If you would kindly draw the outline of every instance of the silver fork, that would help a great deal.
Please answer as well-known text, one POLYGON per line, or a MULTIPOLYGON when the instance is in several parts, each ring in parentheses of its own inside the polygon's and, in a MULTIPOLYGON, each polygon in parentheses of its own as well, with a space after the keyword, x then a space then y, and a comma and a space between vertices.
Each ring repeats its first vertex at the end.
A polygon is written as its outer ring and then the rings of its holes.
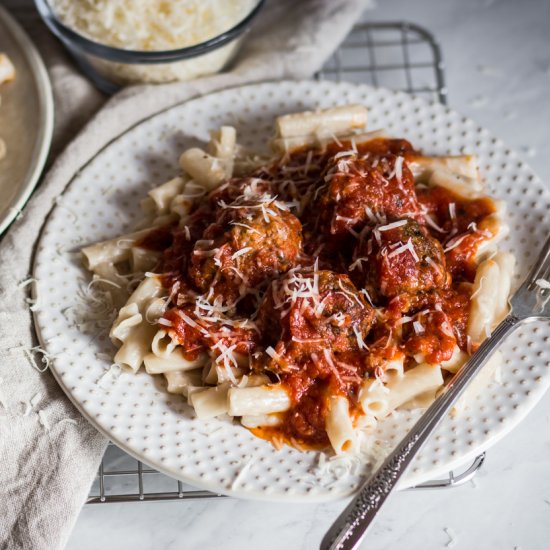
POLYGON ((524 282, 510 300, 511 309, 507 316, 481 345, 475 354, 453 378, 444 391, 434 402, 406 436, 362 488, 334 523, 321 542, 320 550, 352 550, 357 548, 380 509, 414 458, 453 405, 499 345, 520 323, 541 319, 550 318, 550 290, 547 282, 550 277, 550 236, 546 242, 537 261, 524 282))

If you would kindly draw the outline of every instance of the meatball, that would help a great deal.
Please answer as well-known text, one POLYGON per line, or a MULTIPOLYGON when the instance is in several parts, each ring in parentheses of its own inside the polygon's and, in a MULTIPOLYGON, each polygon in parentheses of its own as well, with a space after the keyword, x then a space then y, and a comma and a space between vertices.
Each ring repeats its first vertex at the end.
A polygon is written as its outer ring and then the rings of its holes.
POLYGON ((298 219, 288 211, 283 203, 278 203, 274 198, 261 202, 245 201, 241 204, 234 204, 218 210, 216 220, 204 231, 203 238, 195 243, 190 259, 189 276, 197 288, 203 292, 214 292, 217 296, 222 295, 225 303, 231 303, 247 294, 251 288, 278 274, 284 273, 294 266, 302 248, 301 225, 298 219))
POLYGON ((403 293, 414 294, 447 287, 450 281, 445 269, 445 256, 441 243, 429 235, 425 228, 412 219, 407 219, 385 225, 379 225, 374 228, 368 237, 360 242, 355 252, 354 272, 359 273, 358 279, 375 299, 383 297, 391 298, 403 293))
POLYGON ((351 151, 344 157, 341 152, 333 156, 327 163, 324 179, 326 183, 317 191, 318 227, 326 233, 334 235, 345 234, 382 220, 389 221, 410 216, 422 221, 419 205, 414 190, 414 178, 403 157, 390 154, 379 156, 368 153, 359 156, 351 151))
POLYGON ((280 279, 272 282, 260 307, 256 322, 264 337, 263 346, 272 346, 292 364, 300 363, 300 359, 305 357, 309 360, 312 352, 319 349, 341 354, 366 348, 363 339, 367 336, 374 319, 374 310, 347 276, 328 271, 315 271, 312 269, 292 272, 280 279))
POLYGON ((434 291, 415 295, 400 295, 397 299, 393 300, 388 310, 394 318, 401 317, 401 313, 405 313, 412 321, 402 324, 402 341, 407 355, 413 357, 418 361, 424 361, 435 364, 450 360, 457 346, 464 351, 470 351, 467 336, 467 328, 470 305, 471 285, 465 284, 453 285, 454 288, 439 289, 434 291))

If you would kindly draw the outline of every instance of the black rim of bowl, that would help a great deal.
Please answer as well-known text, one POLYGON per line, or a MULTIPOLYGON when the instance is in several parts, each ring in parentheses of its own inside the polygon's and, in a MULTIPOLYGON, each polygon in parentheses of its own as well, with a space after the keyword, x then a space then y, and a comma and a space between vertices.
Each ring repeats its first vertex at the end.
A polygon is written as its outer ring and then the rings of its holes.
POLYGON ((50 30, 71 49, 78 48, 87 54, 91 54, 109 61, 130 64, 145 64, 166 63, 196 57, 217 49, 235 39, 244 32, 264 5, 265 0, 259 0, 250 13, 235 26, 223 33, 204 42, 183 48, 173 50, 157 51, 147 51, 127 50, 110 46, 96 42, 80 34, 66 26, 58 20, 47 0, 35 0, 35 4, 41 17, 50 30))

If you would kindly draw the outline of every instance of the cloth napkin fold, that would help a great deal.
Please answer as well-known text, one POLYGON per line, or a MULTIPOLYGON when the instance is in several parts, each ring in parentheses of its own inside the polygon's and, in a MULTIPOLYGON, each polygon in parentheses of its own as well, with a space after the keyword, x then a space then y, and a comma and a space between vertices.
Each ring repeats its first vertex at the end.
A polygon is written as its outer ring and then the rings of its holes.
POLYGON ((231 71, 189 82, 156 86, 146 85, 127 88, 107 100, 74 68, 60 46, 37 20, 26 20, 26 26, 45 58, 53 85, 56 104, 56 121, 52 155, 64 148, 33 197, 0 245, 0 549, 51 550, 64 547, 87 495, 105 449, 106 441, 77 411, 60 389, 44 363, 46 358, 39 349, 30 311, 29 294, 33 253, 38 236, 56 197, 61 194, 73 174, 109 141, 139 121, 159 111, 190 98, 224 88, 250 82, 287 78, 309 78, 316 72, 348 33, 368 2, 363 0, 270 0, 255 23, 231 71), (102 109, 90 120, 91 115, 103 105, 102 109), (88 119, 82 131, 70 141, 88 119))

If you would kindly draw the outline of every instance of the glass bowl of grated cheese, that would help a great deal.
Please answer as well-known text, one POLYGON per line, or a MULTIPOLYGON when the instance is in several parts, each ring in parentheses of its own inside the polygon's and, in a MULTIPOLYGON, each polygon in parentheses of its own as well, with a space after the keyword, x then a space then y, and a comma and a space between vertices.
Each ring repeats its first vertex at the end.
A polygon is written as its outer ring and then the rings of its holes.
POLYGON ((162 83, 191 79, 219 72, 229 63, 236 53, 244 34, 266 0, 35 0, 36 7, 45 24, 62 42, 88 76, 105 92, 112 93, 124 85, 146 83, 162 83))

